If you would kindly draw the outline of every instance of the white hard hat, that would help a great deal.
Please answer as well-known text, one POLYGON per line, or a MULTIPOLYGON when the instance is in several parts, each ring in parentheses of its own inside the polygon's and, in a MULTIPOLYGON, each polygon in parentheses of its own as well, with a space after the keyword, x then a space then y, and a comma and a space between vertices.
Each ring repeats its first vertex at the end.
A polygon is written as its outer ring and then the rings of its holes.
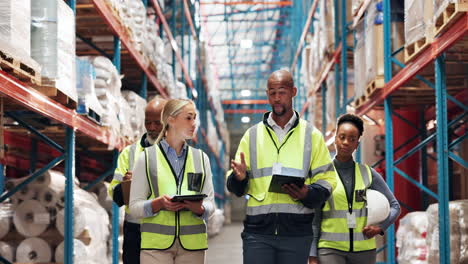
POLYGON ((375 190, 368 189, 366 192, 367 207, 368 213, 367 221, 367 225, 371 225, 380 223, 387 218, 390 212, 390 207, 388 199, 381 193, 375 190))

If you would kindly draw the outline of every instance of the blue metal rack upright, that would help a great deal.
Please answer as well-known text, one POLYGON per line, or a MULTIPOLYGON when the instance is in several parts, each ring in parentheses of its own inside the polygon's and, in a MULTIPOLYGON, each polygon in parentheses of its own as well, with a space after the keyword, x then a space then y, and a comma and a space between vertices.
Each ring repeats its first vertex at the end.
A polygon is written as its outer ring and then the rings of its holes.
MULTIPOLYGON (((463 135, 458 135, 449 143, 448 130, 466 123, 465 117, 468 113, 468 107, 466 101, 466 91, 456 95, 449 93, 447 87, 446 58, 444 54, 452 46, 463 45, 468 38, 468 14, 465 12, 459 15, 448 28, 437 36, 431 45, 411 62, 405 65, 397 60, 394 56, 403 49, 392 51, 391 30, 391 0, 383 0, 383 28, 384 78, 385 84, 372 99, 355 110, 360 115, 366 114, 377 106, 383 103, 385 122, 385 164, 393 164, 386 167, 386 180, 390 189, 394 190, 395 173, 420 189, 423 197, 423 206, 427 206, 429 197, 436 200, 439 205, 439 263, 450 263, 450 248, 449 196, 451 187, 449 183, 450 175, 449 164, 454 161, 467 169, 468 162, 455 154, 454 148, 468 137, 466 130, 463 135), (421 124, 409 124, 423 133, 408 140, 400 146, 395 146, 393 135, 394 130, 392 118, 398 118, 408 122, 394 111, 395 105, 392 95, 397 94, 400 87, 413 78, 415 78, 434 89, 434 107, 427 106, 422 113, 421 124), (427 152, 426 147, 436 141, 434 148, 437 152, 437 194, 430 190, 427 185, 427 177, 428 171, 426 161, 423 161, 421 172, 422 183, 417 181, 395 166, 413 154, 420 152, 423 159, 433 158, 427 152), (399 158, 395 160, 394 156, 403 146, 418 138, 421 142, 399 158), (434 65, 434 84, 425 77, 416 75, 432 64, 434 65), (428 113, 435 117, 436 125, 435 132, 430 133, 425 129, 428 113), (448 101, 454 105, 455 113, 448 119, 448 101), (393 75, 391 70, 394 63, 402 68, 397 74, 393 75)), ((336 88, 336 116, 343 114, 353 98, 348 98, 346 57, 347 51, 352 49, 346 45, 348 25, 345 20, 346 15, 343 9, 335 8, 335 56, 337 52, 341 53, 340 65, 337 60, 333 60, 336 88), (341 39, 337 34, 341 26, 341 39), (338 17, 341 13, 341 20, 340 26, 338 17), (343 45, 340 52, 339 45, 343 45)), ((387 251, 387 259, 385 263, 396 263, 395 252, 395 231, 393 226, 386 231, 387 239, 385 247, 387 251)), ((322 96, 322 112, 327 111, 326 102, 331 98, 326 98, 324 77, 309 94, 320 92, 322 96)), ((336 6, 341 1, 342 8, 346 6, 346 0, 333 0, 336 6)), ((329 73, 331 67, 326 67, 322 77, 329 73)), ((327 129, 324 118, 322 125, 323 133, 327 129)), ((307 101, 302 110, 303 114, 309 105, 307 101)), ((308 27, 303 30, 308 32, 308 27)))

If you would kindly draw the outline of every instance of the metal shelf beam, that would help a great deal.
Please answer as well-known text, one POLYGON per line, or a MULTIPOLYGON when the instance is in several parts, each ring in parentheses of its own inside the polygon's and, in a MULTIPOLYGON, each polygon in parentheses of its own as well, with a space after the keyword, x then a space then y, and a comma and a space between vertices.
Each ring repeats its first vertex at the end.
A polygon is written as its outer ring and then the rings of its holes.
POLYGON ((67 108, 51 99, 6 73, 0 70, 0 93, 11 99, 17 103, 27 108, 44 116, 69 126, 86 135, 111 147, 121 150, 127 143, 124 139, 120 138, 117 140, 111 140, 112 136, 108 130, 99 126, 90 120, 83 116, 79 115, 72 109, 67 108))

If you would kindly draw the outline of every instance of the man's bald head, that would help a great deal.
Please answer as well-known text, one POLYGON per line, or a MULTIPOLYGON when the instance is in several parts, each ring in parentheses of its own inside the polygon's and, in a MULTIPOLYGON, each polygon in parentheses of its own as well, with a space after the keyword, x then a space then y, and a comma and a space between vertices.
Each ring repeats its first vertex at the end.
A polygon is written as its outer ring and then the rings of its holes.
POLYGON ((159 96, 157 96, 151 100, 147 105, 145 109, 145 127, 147 131, 148 136, 152 138, 152 139, 156 139, 158 137, 159 133, 162 129, 162 125, 160 121, 161 119, 161 114, 164 107, 167 101, 163 98, 159 96))
POLYGON ((291 87, 290 88, 294 87, 294 83, 292 74, 289 71, 285 70, 277 70, 270 75, 267 82, 267 86, 270 87, 270 84, 275 83, 280 83, 287 87, 291 87))

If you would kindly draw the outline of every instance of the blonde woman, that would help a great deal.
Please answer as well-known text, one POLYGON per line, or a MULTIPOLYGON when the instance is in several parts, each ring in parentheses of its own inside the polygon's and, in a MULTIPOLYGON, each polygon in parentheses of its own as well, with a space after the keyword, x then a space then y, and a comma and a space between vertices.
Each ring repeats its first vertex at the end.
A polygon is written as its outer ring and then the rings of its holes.
POLYGON ((161 118, 163 128, 154 146, 146 149, 140 156, 135 164, 134 175, 142 175, 142 177, 134 177, 131 187, 130 196, 130 213, 135 217, 141 218, 141 245, 140 260, 141 264, 157 263, 172 264, 200 264, 205 263, 205 254, 207 247, 207 233, 206 220, 214 213, 214 196, 209 158, 203 151, 189 146, 185 141, 192 138, 196 127, 195 123, 196 115, 195 104, 190 100, 172 99, 167 102, 163 110, 161 118), (191 195, 193 194, 206 194, 206 199, 195 201, 184 200, 175 202, 173 195, 191 195))

